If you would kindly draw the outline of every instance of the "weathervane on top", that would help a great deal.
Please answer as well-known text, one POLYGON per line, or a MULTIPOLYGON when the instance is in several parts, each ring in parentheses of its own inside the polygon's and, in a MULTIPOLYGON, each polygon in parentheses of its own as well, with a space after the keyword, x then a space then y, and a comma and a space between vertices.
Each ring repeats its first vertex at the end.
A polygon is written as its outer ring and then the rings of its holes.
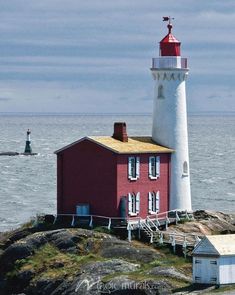
POLYGON ((167 26, 169 30, 169 35, 171 32, 171 30, 173 26, 172 25, 171 21, 175 19, 173 17, 167 16, 168 17, 163 17, 163 21, 168 21, 168 25, 167 26))

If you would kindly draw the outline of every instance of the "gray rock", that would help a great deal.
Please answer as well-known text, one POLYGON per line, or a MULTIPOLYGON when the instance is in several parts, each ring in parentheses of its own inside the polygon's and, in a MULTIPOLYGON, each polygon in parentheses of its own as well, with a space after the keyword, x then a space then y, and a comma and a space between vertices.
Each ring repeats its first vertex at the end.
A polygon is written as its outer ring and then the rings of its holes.
POLYGON ((102 295, 103 293, 110 294, 114 294, 127 295, 131 294, 146 295, 145 290, 140 288, 140 282, 136 282, 135 280, 131 279, 130 279, 126 276, 120 276, 113 278, 113 279, 106 283, 102 283, 102 281, 99 286, 99 290, 102 295))
POLYGON ((29 285, 32 278, 33 278, 34 274, 32 271, 28 271, 22 271, 18 273, 15 273, 15 276, 7 279, 9 280, 4 282, 6 283, 3 286, 2 287, 0 283, 0 294, 18 294, 24 292, 24 289, 29 285))
POLYGON ((85 265, 83 269, 83 273, 76 278, 69 288, 64 291, 61 295, 70 295, 74 294, 89 295, 94 295, 103 294, 100 290, 103 285, 101 282, 102 278, 110 274, 125 272, 126 273, 134 271, 138 269, 139 265, 123 261, 118 259, 113 259, 115 260, 110 260, 102 262, 96 262, 85 265))
POLYGON ((33 271, 27 270, 25 271, 19 272, 18 276, 17 274, 17 279, 21 281, 23 283, 28 283, 33 277, 35 273, 33 271))
POLYGON ((121 240, 114 236, 109 235, 105 235, 105 237, 104 235, 101 241, 103 242, 101 244, 103 248, 115 246, 130 246, 131 244, 131 243, 125 240, 121 240))
POLYGON ((1 254, 0 259, 0 272, 7 272, 12 266, 15 262, 17 260, 26 258, 31 255, 34 254, 35 250, 42 246, 43 245, 47 242, 47 240, 44 233, 38 232, 40 233, 35 233, 20 240, 11 245, 1 254))
POLYGON ((30 236, 28 236, 24 239, 20 241, 22 241, 28 245, 28 247, 29 247, 35 250, 47 243, 47 238, 46 238, 44 233, 40 232, 39 233, 35 233, 30 236))
POLYGON ((7 248, 1 256, 0 259, 0 272, 7 272, 12 266, 16 260, 25 258, 33 254, 33 249, 31 246, 24 242, 17 242, 7 248))
POLYGON ((158 266, 160 267, 155 267, 146 273, 150 275, 154 275, 159 276, 157 275, 163 276, 175 278, 181 280, 183 280, 187 282, 192 282, 192 278, 185 275, 179 271, 177 270, 173 267, 164 267, 158 266))
POLYGON ((12 231, 8 232, 5 232, 0 235, 0 247, 1 249, 5 249, 9 247, 9 246, 15 242, 20 240, 30 235, 34 232, 35 232, 35 229, 31 228, 19 228, 21 229, 16 229, 12 231))
POLYGON ((52 293, 59 285, 63 283, 63 280, 61 279, 40 279, 42 280, 38 280, 35 285, 33 285, 31 284, 25 291, 26 294, 31 295, 48 295, 52 293))
POLYGON ((127 245, 111 246, 107 248, 102 249, 101 253, 101 257, 102 256, 106 258, 122 258, 133 261, 137 261, 143 263, 148 263, 158 258, 159 256, 155 251, 150 248, 149 249, 143 248, 135 248, 128 244, 127 245))
POLYGON ((50 242, 55 245, 58 249, 63 250, 75 247, 76 245, 76 244, 73 239, 73 237, 70 233, 66 232, 60 232, 62 233, 55 234, 51 237, 50 242))
POLYGON ((78 244, 82 242, 83 240, 88 238, 92 236, 94 232, 90 231, 81 229, 63 229, 61 230, 53 231, 49 231, 45 233, 47 240, 50 242, 60 250, 65 251, 66 249, 66 252, 78 253, 80 252, 80 248, 78 244))
POLYGON ((92 232, 87 230, 82 229, 78 230, 61 229, 59 230, 55 230, 42 232, 38 232, 30 235, 26 235, 27 231, 17 231, 16 233, 17 237, 12 237, 13 240, 23 236, 23 238, 11 245, 3 251, 1 251, 0 262, 0 272, 7 272, 18 259, 22 259, 26 258, 31 255, 39 248, 48 242, 50 242, 61 250, 66 250, 67 252, 78 253, 79 251, 79 247, 76 247, 78 242, 82 240, 85 237, 92 236, 92 232))
POLYGON ((231 215, 225 214, 221 212, 217 212, 206 210, 199 210, 194 212, 194 220, 181 224, 169 226, 167 230, 168 233, 172 233, 185 234, 189 233, 193 235, 201 236, 206 235, 228 233, 235 233, 235 226, 233 225, 234 221, 231 215))
POLYGON ((152 280, 138 281, 131 279, 126 276, 118 276, 106 283, 101 283, 100 286, 100 293, 102 294, 107 293, 105 294, 127 295, 151 295, 160 294, 164 295, 172 293, 171 292, 172 286, 168 283, 165 281, 154 281, 152 280))
POLYGON ((69 293, 68 291, 72 284, 72 282, 68 282, 67 280, 63 280, 63 282, 57 286, 54 290, 50 295, 60 295, 71 294, 71 295, 73 294, 74 295, 74 293, 69 293))
POLYGON ((111 259, 113 260, 102 261, 90 263, 84 266, 83 269, 84 273, 94 273, 97 275, 104 276, 108 274, 116 273, 121 272, 131 272, 136 270, 139 268, 139 264, 135 264, 131 263, 118 259, 111 259))

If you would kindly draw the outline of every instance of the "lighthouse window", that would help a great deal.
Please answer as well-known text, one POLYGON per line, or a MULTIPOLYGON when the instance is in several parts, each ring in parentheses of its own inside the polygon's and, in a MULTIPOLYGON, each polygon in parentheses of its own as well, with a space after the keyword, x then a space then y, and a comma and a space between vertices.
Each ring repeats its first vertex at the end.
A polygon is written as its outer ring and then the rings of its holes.
POLYGON ((186 176, 188 175, 188 165, 187 161, 184 161, 183 166, 183 175, 186 176))
POLYGON ((164 99, 165 98, 164 95, 164 90, 163 85, 159 85, 158 88, 158 99, 164 99))
POLYGON ((134 194, 136 193, 129 193, 128 196, 128 214, 134 216, 132 215, 137 215, 139 213, 140 207, 140 193, 134 194))
POLYGON ((128 160, 128 178, 131 180, 135 180, 139 178, 139 171, 140 161, 139 157, 129 157, 128 160))
POLYGON ((156 192, 149 192, 148 203, 148 208, 149 214, 155 214, 159 212, 160 204, 160 192, 158 191, 158 192, 154 193, 156 192))
POLYGON ((149 178, 152 179, 157 179, 160 175, 160 156, 152 156, 150 157, 149 158, 149 178))

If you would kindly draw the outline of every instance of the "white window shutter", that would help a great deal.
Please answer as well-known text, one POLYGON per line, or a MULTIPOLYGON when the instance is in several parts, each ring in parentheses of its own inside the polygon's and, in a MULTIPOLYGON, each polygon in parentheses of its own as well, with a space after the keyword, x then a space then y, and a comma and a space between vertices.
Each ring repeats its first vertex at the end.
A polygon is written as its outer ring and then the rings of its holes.
POLYGON ((132 211, 132 198, 130 192, 128 195, 128 213, 129 215, 132 211))
MULTIPOLYGON (((149 177, 152 176, 152 166, 151 168, 152 164, 151 166, 152 162, 152 158, 153 158, 155 157, 149 157, 149 177)), ((155 160, 156 159, 154 159, 154 160, 155 160)))
POLYGON ((151 213, 152 211, 152 194, 150 191, 148 194, 148 212, 151 213))
POLYGON ((133 158, 129 157, 128 160, 128 178, 131 178, 132 177, 131 164, 132 160, 131 159, 133 158))
POLYGON ((139 178, 140 176, 140 157, 136 157, 136 178, 139 178))
POLYGON ((160 208, 160 194, 159 190, 156 194, 156 212, 159 212, 160 208))
POLYGON ((156 173, 157 177, 160 177, 160 156, 157 156, 156 159, 156 173))
POLYGON ((136 195, 136 213, 139 213, 140 211, 140 195, 139 191, 136 195))

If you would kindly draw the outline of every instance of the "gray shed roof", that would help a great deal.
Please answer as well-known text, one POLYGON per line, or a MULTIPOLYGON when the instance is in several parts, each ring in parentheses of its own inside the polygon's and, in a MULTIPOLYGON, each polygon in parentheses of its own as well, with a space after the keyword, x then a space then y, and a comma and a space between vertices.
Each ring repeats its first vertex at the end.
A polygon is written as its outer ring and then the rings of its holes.
POLYGON ((192 253, 194 255, 217 255, 222 256, 235 255, 235 234, 231 234, 229 235, 215 235, 205 236, 198 244, 195 248, 192 253))

